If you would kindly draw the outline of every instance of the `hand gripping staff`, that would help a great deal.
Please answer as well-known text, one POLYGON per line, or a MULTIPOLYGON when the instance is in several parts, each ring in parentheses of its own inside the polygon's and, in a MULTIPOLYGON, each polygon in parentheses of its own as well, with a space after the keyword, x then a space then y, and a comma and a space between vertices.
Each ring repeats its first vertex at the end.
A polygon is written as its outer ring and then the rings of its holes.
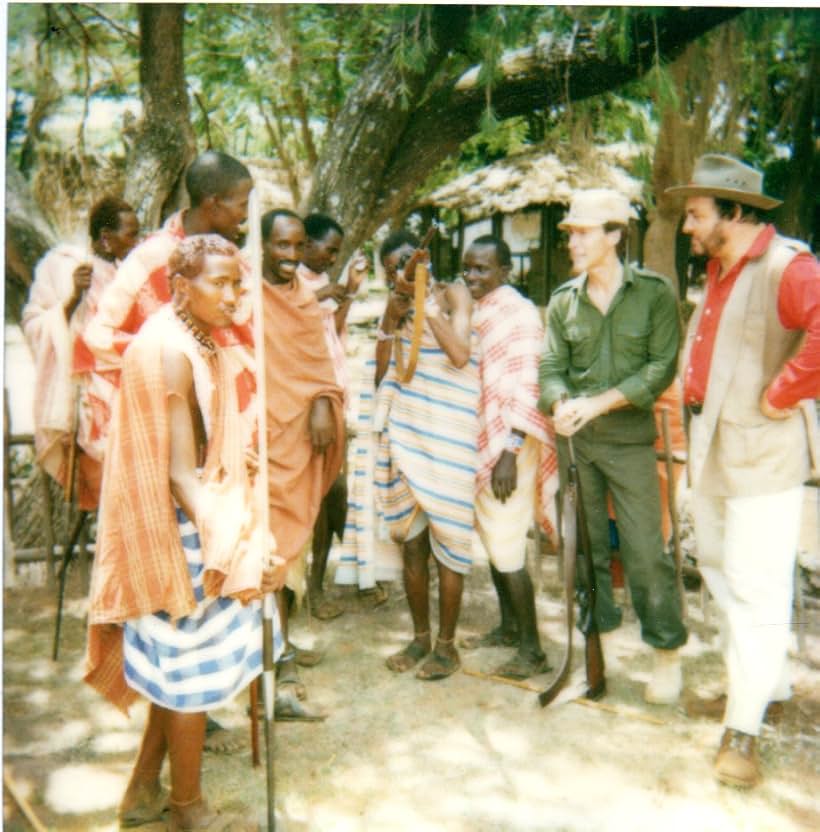
POLYGON ((542 707, 553 701, 565 684, 569 674, 571 659, 574 618, 573 596, 577 594, 579 605, 579 627, 585 635, 585 657, 587 686, 586 698, 596 700, 602 697, 606 691, 605 669, 600 637, 594 615, 596 593, 595 576, 587 524, 583 504, 572 438, 567 436, 569 460, 566 481, 561 498, 560 526, 564 564, 567 634, 567 649, 555 680, 537 696, 542 707), (576 587, 576 571, 581 581, 576 587))
MULTIPOLYGON (((262 280, 261 224, 258 197, 255 190, 250 193, 248 249, 251 260, 254 350, 255 356, 258 447, 258 468, 254 485, 254 497, 256 501, 259 521, 263 530, 269 530, 268 465, 264 323, 262 280)), ((274 710, 275 704, 275 677, 273 625, 275 598, 273 593, 267 593, 263 600, 263 689, 265 712, 265 740, 266 748, 267 824, 269 832, 275 830, 274 710)))
POLYGON ((439 227, 438 223, 433 222, 428 230, 419 247, 413 254, 405 265, 403 276, 405 282, 413 284, 414 288, 414 312, 413 331, 409 358, 406 368, 404 364, 400 338, 396 337, 394 349, 397 373, 399 379, 402 384, 409 383, 412 379, 416 369, 419 354, 424 322, 424 311, 429 273, 429 269, 423 258, 427 255, 426 249, 439 227))

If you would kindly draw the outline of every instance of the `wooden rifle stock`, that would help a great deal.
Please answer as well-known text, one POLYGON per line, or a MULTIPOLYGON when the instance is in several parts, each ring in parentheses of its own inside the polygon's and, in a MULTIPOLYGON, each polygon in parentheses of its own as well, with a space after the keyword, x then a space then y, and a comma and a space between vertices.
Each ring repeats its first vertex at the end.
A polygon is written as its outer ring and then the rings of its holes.
POLYGON ((583 583, 588 596, 588 621, 585 628, 585 658, 588 689, 585 697, 594 700, 601 698, 606 691, 605 668, 600 636, 595 618, 595 606, 597 591, 594 566, 588 529, 572 439, 567 437, 569 455, 568 480, 574 483, 576 498, 578 541, 580 549, 579 565, 583 583))

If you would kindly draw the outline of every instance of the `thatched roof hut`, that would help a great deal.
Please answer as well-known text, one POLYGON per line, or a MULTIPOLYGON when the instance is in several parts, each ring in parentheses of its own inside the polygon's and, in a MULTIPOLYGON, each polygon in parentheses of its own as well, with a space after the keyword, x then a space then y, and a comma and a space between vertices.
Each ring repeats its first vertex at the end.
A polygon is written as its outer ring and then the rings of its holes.
MULTIPOLYGON (((624 193, 640 211, 644 204, 643 183, 626 170, 646 148, 641 145, 622 142, 603 146, 586 148, 580 153, 567 146, 557 148, 538 146, 459 177, 427 194, 418 201, 418 210, 429 219, 450 215, 451 244, 440 244, 434 254, 434 262, 440 274, 457 273, 462 252, 476 236, 490 232, 504 237, 511 246, 516 263, 516 279, 536 303, 545 303, 553 289, 570 274, 567 257, 557 225, 564 216, 573 191, 586 188, 610 187, 624 193)), ((630 237, 630 259, 641 259, 642 224, 637 223, 630 237)))

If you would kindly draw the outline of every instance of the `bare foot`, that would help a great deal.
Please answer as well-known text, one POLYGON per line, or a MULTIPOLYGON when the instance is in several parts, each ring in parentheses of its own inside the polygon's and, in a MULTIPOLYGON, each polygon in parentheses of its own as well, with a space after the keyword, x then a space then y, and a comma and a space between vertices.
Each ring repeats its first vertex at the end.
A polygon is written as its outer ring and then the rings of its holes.
POLYGON ((414 639, 403 649, 387 658, 386 665, 391 671, 399 673, 405 672, 413 667, 430 652, 431 646, 431 641, 429 632, 416 635, 414 639))
POLYGON ((171 815, 169 829, 174 832, 257 832, 258 827, 256 823, 241 815, 232 813, 225 813, 212 811, 206 802, 201 798, 193 802, 181 805, 170 801, 171 815))
POLYGON ((480 635, 466 636, 459 641, 459 646, 469 650, 487 647, 518 647, 520 640, 519 633, 512 631, 505 631, 499 626, 491 630, 480 635))
POLYGON ((247 744, 241 733, 223 728, 206 733, 204 745, 204 750, 211 753, 224 754, 234 753, 245 748, 247 744))
POLYGON ((118 817, 120 828, 129 828, 159 821, 168 809, 168 792, 157 783, 152 787, 142 785, 126 791, 118 810, 118 817))

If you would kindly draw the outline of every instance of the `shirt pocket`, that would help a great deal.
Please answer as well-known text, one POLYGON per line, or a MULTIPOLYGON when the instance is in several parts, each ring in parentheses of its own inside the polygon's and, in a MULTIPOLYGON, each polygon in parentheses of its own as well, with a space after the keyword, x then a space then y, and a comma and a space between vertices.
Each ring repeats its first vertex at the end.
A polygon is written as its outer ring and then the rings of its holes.
POLYGON ((636 361, 643 363, 648 359, 649 338, 651 333, 650 323, 646 321, 622 321, 616 323, 613 328, 613 351, 616 356, 622 356, 631 367, 636 361))
POLYGON ((565 326, 565 334, 570 350, 570 360, 573 367, 580 369, 586 369, 590 367, 599 354, 600 329, 587 322, 579 321, 574 321, 565 326))

